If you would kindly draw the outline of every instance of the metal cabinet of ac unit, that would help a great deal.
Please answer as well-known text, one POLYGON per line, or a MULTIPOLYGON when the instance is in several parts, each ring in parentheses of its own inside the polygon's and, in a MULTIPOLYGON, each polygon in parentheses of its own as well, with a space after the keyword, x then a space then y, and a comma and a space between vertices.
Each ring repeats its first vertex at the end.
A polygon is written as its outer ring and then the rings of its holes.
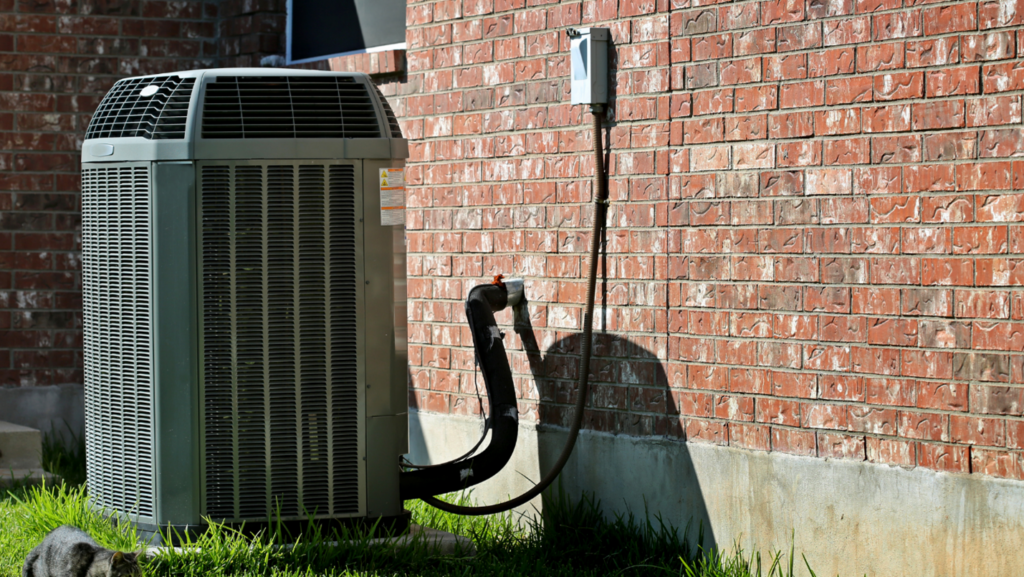
POLYGON ((88 489, 96 505, 136 522, 144 531, 202 526, 205 518, 228 523, 401 517, 398 457, 407 451, 405 259, 401 182, 408 146, 386 101, 366 75, 279 69, 218 69, 122 79, 103 98, 88 128, 82 154, 84 344, 88 489))

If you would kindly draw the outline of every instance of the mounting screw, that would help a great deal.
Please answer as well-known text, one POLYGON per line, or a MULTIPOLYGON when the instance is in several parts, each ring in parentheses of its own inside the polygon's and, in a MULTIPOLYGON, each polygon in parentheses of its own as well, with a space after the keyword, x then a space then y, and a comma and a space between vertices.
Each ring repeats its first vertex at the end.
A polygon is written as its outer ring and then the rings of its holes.
POLYGON ((370 284, 370 281, 368 280, 366 280, 364 281, 366 285, 370 284))

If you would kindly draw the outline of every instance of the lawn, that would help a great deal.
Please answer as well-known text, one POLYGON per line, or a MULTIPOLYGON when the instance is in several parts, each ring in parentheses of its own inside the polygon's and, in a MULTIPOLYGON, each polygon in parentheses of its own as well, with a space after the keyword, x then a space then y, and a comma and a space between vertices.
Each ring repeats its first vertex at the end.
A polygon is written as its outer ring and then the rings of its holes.
MULTIPOLYGON (((216 524, 185 553, 167 553, 144 562, 145 576, 212 575, 310 576, 315 575, 406 575, 410 576, 479 575, 535 576, 540 575, 679 575, 689 577, 792 577, 795 563, 805 564, 790 551, 766 560, 737 551, 727 554, 686 547, 681 531, 648 517, 625 516, 608 519, 601 512, 600 503, 585 495, 574 500, 563 494, 546 500, 544 521, 517 522, 511 514, 487 517, 464 517, 443 513, 418 501, 407 503, 416 523, 470 537, 478 547, 475 557, 444 557, 422 541, 405 548, 368 545, 369 531, 325 535, 312 528, 297 539, 276 530, 250 537, 216 524)), ((129 525, 114 526, 90 508, 84 486, 64 484, 53 486, 0 491, 0 577, 19 576, 24 557, 53 528, 68 523, 88 531, 101 545, 122 550, 138 549, 136 531, 129 525)), ((44 462, 69 477, 81 477, 82 466, 76 454, 58 460, 44 446, 44 462)), ((699 528, 692 528, 691 537, 698 537, 699 528)))

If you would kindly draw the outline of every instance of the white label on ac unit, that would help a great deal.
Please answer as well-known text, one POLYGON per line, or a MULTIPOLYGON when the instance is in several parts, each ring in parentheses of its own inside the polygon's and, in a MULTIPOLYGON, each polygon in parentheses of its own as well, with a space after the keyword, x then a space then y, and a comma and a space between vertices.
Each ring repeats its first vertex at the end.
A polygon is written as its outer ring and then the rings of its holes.
POLYGON ((380 184, 381 226, 405 225, 405 187, 404 168, 383 168, 379 170, 380 184))

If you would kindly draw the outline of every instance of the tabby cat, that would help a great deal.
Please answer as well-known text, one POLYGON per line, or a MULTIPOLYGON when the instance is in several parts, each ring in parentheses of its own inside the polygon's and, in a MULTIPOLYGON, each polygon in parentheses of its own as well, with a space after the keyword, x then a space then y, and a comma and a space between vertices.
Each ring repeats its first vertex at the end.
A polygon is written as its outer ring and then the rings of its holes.
POLYGON ((47 535, 41 544, 29 553, 22 570, 22 577, 136 577, 141 575, 138 560, 139 553, 123 553, 106 549, 97 544, 87 533, 75 527, 65 525, 57 528, 47 535))

